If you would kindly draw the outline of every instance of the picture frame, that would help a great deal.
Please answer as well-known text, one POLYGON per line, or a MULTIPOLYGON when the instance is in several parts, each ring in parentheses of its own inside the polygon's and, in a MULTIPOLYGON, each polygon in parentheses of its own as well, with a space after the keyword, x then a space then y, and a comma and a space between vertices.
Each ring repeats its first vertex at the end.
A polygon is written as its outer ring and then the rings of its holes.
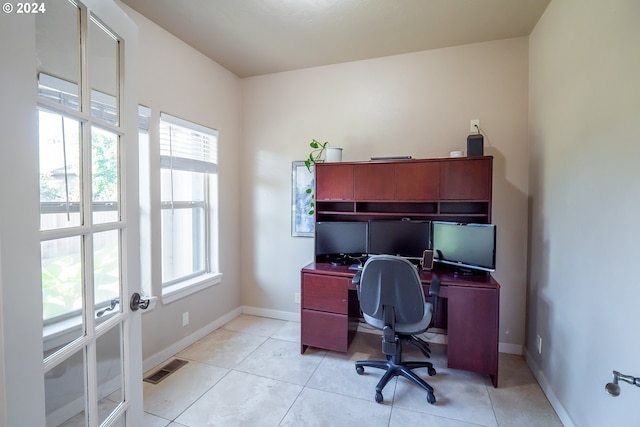
POLYGON ((311 204, 314 200, 315 176, 313 165, 310 172, 307 168, 304 161, 292 161, 292 194, 291 235, 294 237, 314 237, 315 219, 315 215, 309 212, 314 210, 311 204))

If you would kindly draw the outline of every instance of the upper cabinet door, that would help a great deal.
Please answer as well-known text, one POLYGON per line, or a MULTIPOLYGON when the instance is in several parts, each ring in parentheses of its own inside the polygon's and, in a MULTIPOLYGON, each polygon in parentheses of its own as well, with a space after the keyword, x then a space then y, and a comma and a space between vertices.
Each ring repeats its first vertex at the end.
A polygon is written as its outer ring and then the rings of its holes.
POLYGON ((320 163, 315 165, 316 195, 316 200, 353 200, 353 166, 349 164, 324 164, 320 163))
POLYGON ((440 199, 445 200, 491 200, 492 159, 490 156, 476 159, 465 159, 445 161, 441 162, 440 187, 440 199))
POLYGON ((440 181, 440 162, 436 161, 429 161, 427 162, 413 162, 399 163, 395 165, 395 199, 403 201, 430 201, 439 199, 440 181))
POLYGON ((394 182, 395 164, 389 163, 372 163, 370 164, 362 164, 354 165, 354 194, 356 200, 391 200, 395 199, 394 190, 394 182))

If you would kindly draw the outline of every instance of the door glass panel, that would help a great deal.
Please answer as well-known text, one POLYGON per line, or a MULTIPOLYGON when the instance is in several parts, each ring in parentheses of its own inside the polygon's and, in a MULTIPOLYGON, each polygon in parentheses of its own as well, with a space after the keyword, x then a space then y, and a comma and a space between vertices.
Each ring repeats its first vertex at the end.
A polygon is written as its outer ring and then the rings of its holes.
POLYGON ((116 125, 119 123, 118 114, 118 82, 119 78, 118 59, 119 42, 111 32, 93 16, 91 16, 89 26, 89 49, 88 60, 89 82, 91 89, 91 115, 116 125))
POLYGON ((85 361, 84 350, 81 349, 59 364, 45 373, 45 390, 46 426, 86 426, 85 416, 86 398, 85 361))
POLYGON ((84 326, 82 314, 83 302, 82 273, 81 251, 82 251, 81 236, 65 238, 45 241, 41 242, 42 275, 43 311, 43 318, 44 326, 43 330, 44 356, 46 358, 84 334, 84 326))
POLYGON ((45 13, 35 14, 36 27, 37 69, 39 93, 42 97, 78 110, 79 106, 80 54, 80 9, 69 1, 56 2, 56 7, 48 7, 45 13))
POLYGON ((122 342, 121 328, 119 326, 113 328, 96 340, 96 346, 97 368, 98 398, 98 411, 99 423, 102 423, 124 399, 122 385, 123 381, 122 342))
POLYGON ((92 187, 93 223, 102 223, 118 221, 120 219, 119 210, 119 138, 116 134, 93 126, 92 131, 91 151, 92 159, 92 187))
POLYGON ((81 125, 79 121, 56 113, 40 110, 39 117, 40 190, 41 213, 40 217, 41 229, 46 230, 77 226, 81 224, 81 214, 80 203, 81 199, 80 144, 81 125))
POLYGON ((94 275, 94 291, 96 320, 96 324, 100 324, 113 315, 122 311, 120 303, 122 299, 120 283, 120 230, 112 230, 94 234, 94 255, 93 259, 94 275))

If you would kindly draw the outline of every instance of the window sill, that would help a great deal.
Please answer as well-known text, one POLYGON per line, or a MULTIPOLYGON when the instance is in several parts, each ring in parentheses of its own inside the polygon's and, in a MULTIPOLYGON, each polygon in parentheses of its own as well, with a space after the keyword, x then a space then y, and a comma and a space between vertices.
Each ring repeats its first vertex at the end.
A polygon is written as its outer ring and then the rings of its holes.
POLYGON ((212 274, 207 274, 176 284, 165 287, 162 290, 162 301, 164 305, 178 300, 197 292, 217 284, 221 283, 223 275, 222 273, 210 273, 212 274))

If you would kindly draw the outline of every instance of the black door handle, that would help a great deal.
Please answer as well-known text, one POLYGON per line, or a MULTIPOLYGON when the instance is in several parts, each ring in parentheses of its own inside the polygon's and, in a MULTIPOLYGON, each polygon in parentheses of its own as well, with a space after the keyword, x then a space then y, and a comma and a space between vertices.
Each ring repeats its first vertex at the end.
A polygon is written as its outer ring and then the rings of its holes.
POLYGON ((136 292, 132 294, 130 301, 130 307, 132 311, 136 311, 139 309, 143 309, 143 310, 148 308, 150 301, 150 299, 141 298, 143 297, 138 293, 136 292))

